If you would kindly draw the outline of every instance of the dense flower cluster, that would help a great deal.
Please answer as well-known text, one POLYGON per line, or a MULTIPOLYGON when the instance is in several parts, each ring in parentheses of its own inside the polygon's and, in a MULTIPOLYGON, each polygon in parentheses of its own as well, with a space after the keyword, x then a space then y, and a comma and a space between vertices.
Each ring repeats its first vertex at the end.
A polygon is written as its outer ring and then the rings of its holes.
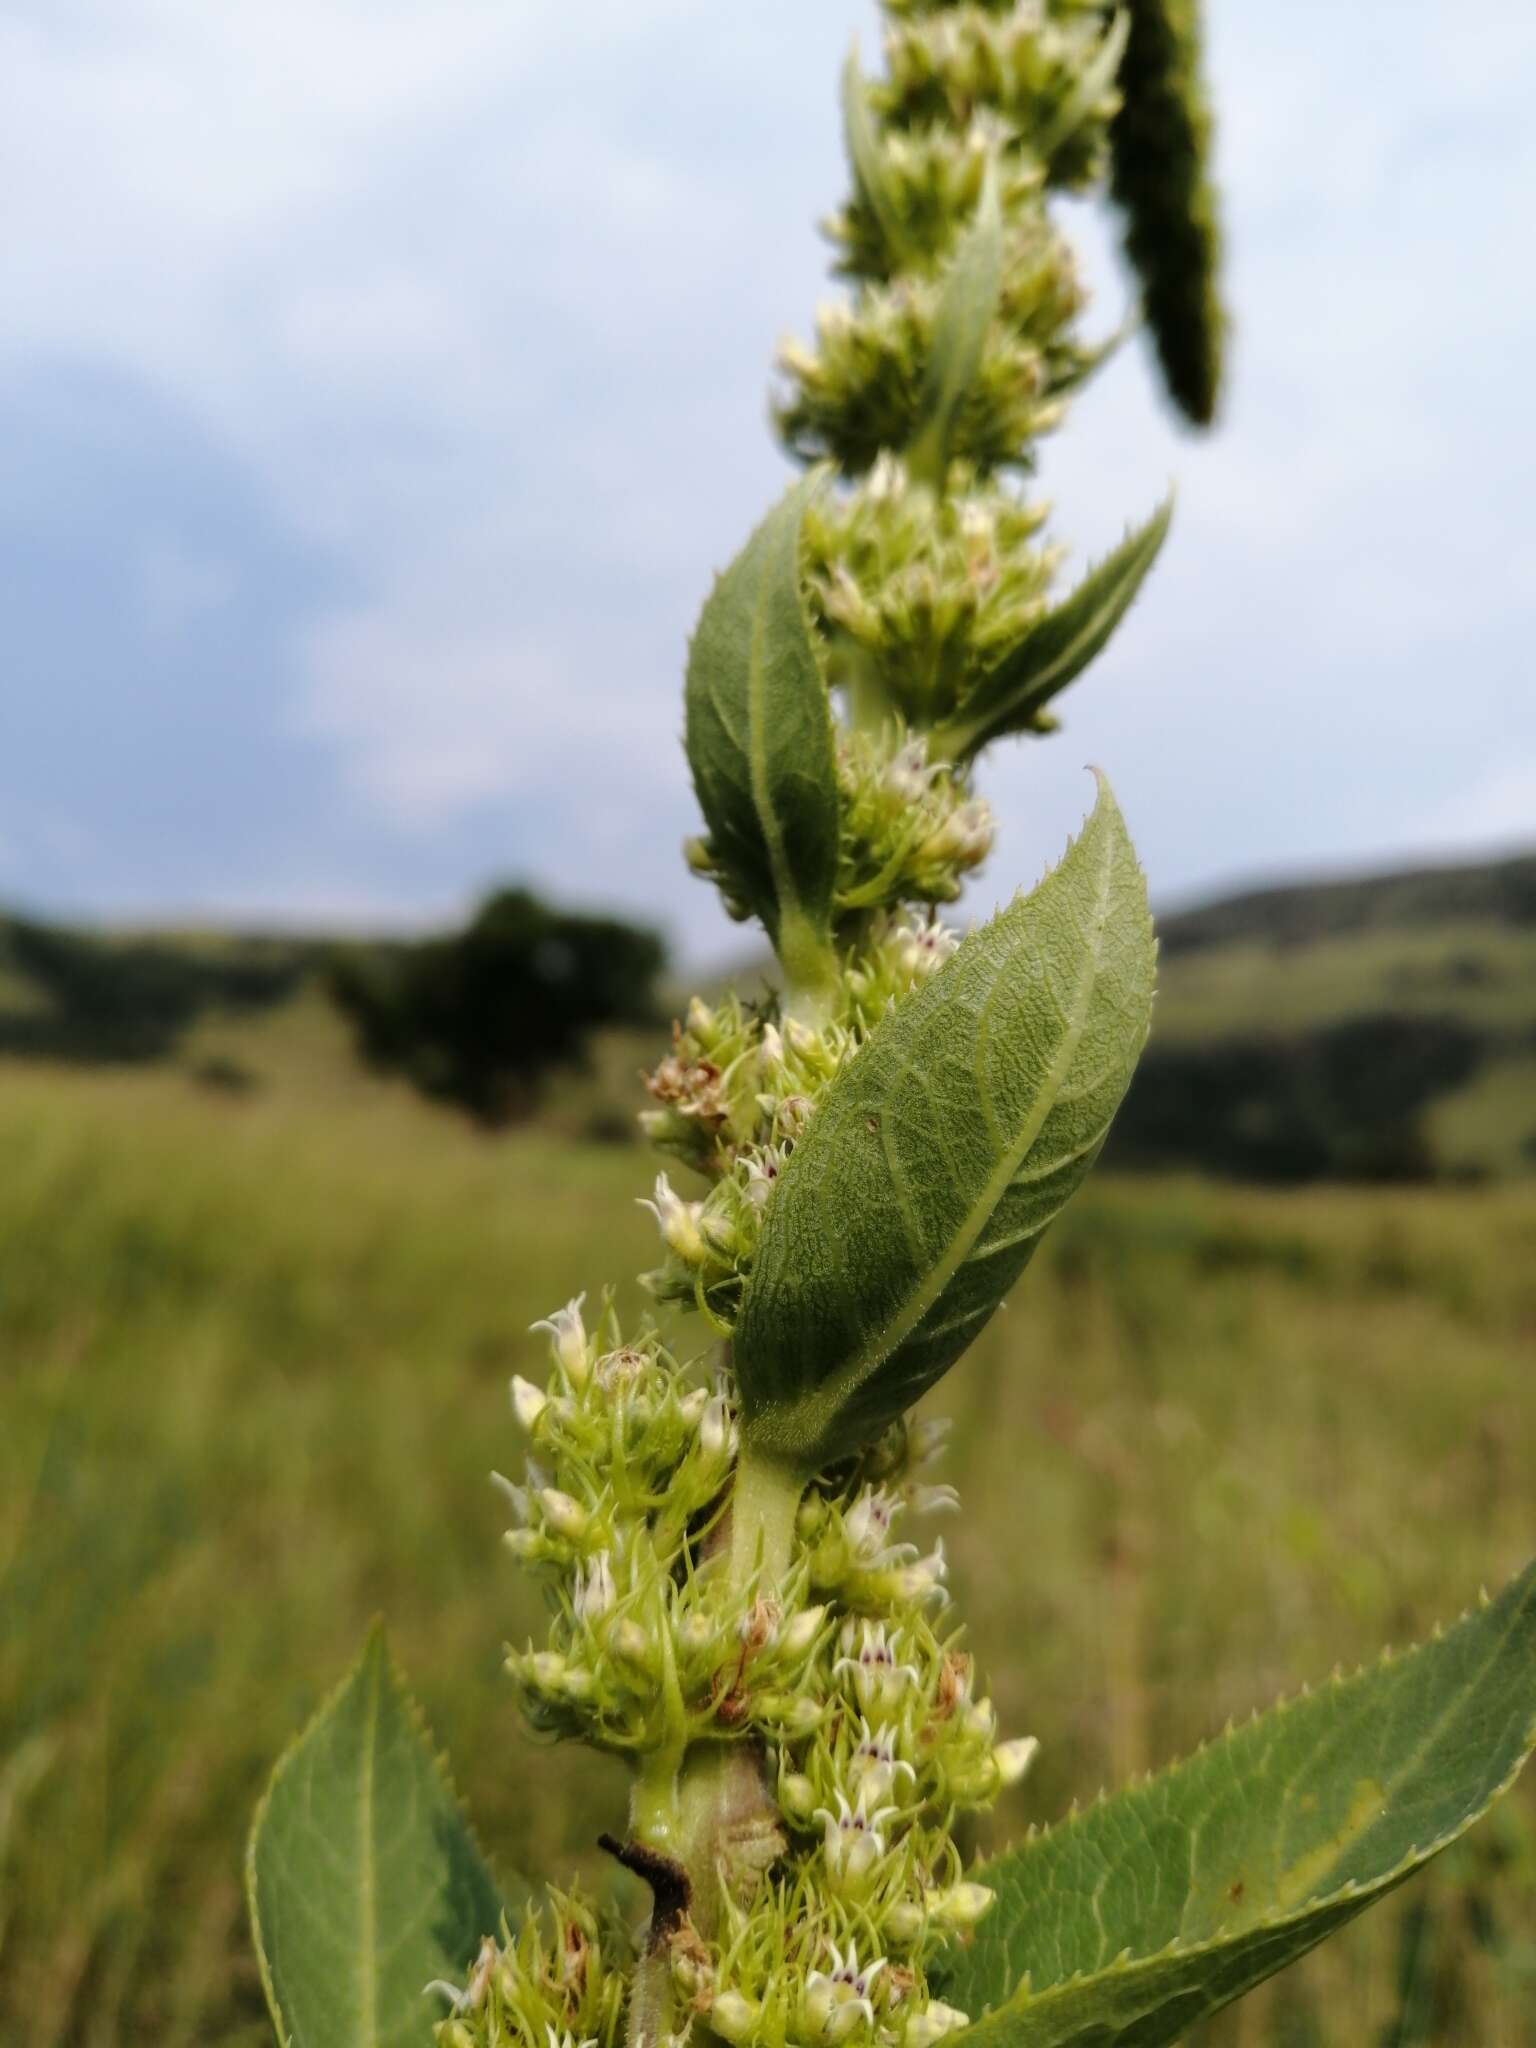
MULTIPOLYGON (((875 1030, 955 949, 933 907, 952 901, 990 849, 994 825, 960 741, 968 703, 1045 614, 1057 553, 1040 539, 1044 511, 1007 484, 1094 358, 1075 335, 1083 297, 1070 249, 1046 209, 1050 192, 1101 176, 1124 26, 1100 0, 889 1, 885 76, 846 81, 856 191, 830 229, 853 296, 821 312, 815 349, 787 344, 780 427, 793 452, 834 459, 842 482, 810 505, 800 535, 803 608, 838 718, 836 874, 828 930, 836 986, 807 1007, 771 995, 692 1001, 647 1084, 646 1133, 668 1161, 648 1196, 663 1252, 646 1285, 667 1314, 695 1312, 705 1350, 681 1362, 657 1327, 625 1334, 609 1305, 589 1324, 579 1299, 547 1319, 548 1378, 512 1383, 527 1462, 503 1487, 513 1514, 508 1546, 547 1585, 548 1637, 509 1654, 508 1667, 533 1728, 627 1756, 637 1775, 625 1862, 653 1886, 653 1918, 639 1934, 600 1929, 591 1907, 568 1897, 485 1951, 438 2032, 441 2048, 608 2048, 710 2040, 775 2048, 927 2048, 967 2022, 929 1990, 933 1960, 986 1913, 991 1895, 964 1871, 954 1824, 1024 1775, 1034 1743, 1002 1738, 949 1608, 942 1536, 913 1541, 906 1528, 958 1506, 931 1471, 942 1430, 906 1420, 827 1471, 769 1475, 782 1492, 771 1511, 743 1435, 729 1345, 775 1185, 827 1093, 875 1030), (933 364, 961 243, 995 199, 998 264, 971 370, 933 439, 933 364)), ((742 916, 741 886, 700 839, 688 857, 742 916)))
MULTIPOLYGON (((943 1442, 943 1424, 896 1425, 861 1458, 820 1476, 801 1498, 787 1570, 736 1575, 717 1535, 732 1489, 739 1440, 728 1383, 694 1383, 649 1331, 626 1343, 610 1309, 591 1333, 576 1300, 545 1321, 551 1364, 545 1387, 514 1378, 511 1403, 529 1449, 521 1481, 500 1480, 514 1515, 508 1546, 548 1584, 554 1613, 546 1645, 510 1655, 507 1663, 534 1728, 630 1755, 642 1769, 702 1741, 750 1746, 773 1800, 721 1869, 718 1925, 708 1941, 689 1920, 674 1930, 667 1958, 681 2008, 730 2042, 829 2043, 869 2039, 925 2046, 965 2020, 927 1994, 926 1964, 986 1912, 990 1895, 965 1877, 951 1831, 958 1813, 987 1806, 1029 1767, 1032 1741, 1003 1741, 949 1613, 942 1538, 924 1550, 901 1535, 901 1521, 956 1509, 955 1491, 927 1476, 943 1442)), ((453 2008, 437 2035, 442 2048, 565 2048, 565 2036, 607 2048, 620 2022, 619 1994, 592 1909, 577 1898, 555 1899, 553 1937, 534 1915, 504 1947, 490 1941, 465 1987, 442 1986, 453 2008)))
POLYGON ((1045 509, 971 472, 959 475, 945 495, 912 480, 900 459, 887 455, 844 498, 829 495, 813 507, 806 524, 811 589, 828 637, 830 681, 851 690, 872 684, 882 703, 914 730, 933 728, 958 713, 978 683, 1041 617, 1060 551, 1036 545, 1045 509))

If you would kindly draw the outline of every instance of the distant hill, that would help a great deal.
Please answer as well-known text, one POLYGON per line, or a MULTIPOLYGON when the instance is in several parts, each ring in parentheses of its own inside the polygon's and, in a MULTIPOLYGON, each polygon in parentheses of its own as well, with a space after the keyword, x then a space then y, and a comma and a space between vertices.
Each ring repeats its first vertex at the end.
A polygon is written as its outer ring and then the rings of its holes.
MULTIPOLYGON (((1536 853, 1513 859, 1247 891, 1160 919, 1161 977, 1152 1041, 1113 1134, 1109 1157, 1125 1166, 1180 1166, 1260 1180, 1501 1178, 1536 1173, 1536 853)), ((102 936, 0 916, 0 1054, 96 1063, 177 1059, 199 1078, 222 1085, 282 1088, 301 1071, 306 1089, 349 1085, 346 1041, 320 997, 320 971, 335 941, 211 933, 102 936)), ((617 1137, 631 1127, 637 1067, 651 1052, 649 1035, 616 1034, 586 1082, 561 1094, 578 1127, 617 1137)))
POLYGON ((1536 854, 1490 863, 1410 870, 1357 880, 1290 885, 1243 893, 1159 920, 1163 965, 1152 1042, 1115 1131, 1112 1151, 1123 1163, 1187 1163, 1247 1177, 1278 1179, 1494 1177, 1536 1171, 1536 854))

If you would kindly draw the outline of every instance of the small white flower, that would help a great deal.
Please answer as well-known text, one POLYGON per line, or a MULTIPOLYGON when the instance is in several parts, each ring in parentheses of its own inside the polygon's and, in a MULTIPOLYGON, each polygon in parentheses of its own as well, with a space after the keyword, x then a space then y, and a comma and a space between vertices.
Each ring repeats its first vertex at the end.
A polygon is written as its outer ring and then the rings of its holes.
POLYGON ((783 1157, 777 1148, 767 1147, 754 1156, 747 1156, 745 1160, 747 1175, 746 1193, 749 1202, 758 1210, 763 1209, 782 1170, 783 1157))
POLYGON ((865 1621, 857 1654, 845 1654, 834 1664, 834 1676, 846 1671, 851 1673, 856 1696, 865 1714, 897 1708, 908 1688, 919 1685, 920 1674, 916 1666, 900 1661, 896 1644, 888 1640, 885 1624, 865 1621))
POLYGON ((547 2048, 597 2048, 595 2037, 590 2037, 577 2042, 569 2030, 559 2034, 552 2024, 546 2023, 547 2048))
POLYGON ((943 1599, 947 1565, 942 1538, 938 1538, 930 1555, 900 1567, 894 1574, 895 1598, 903 1602, 919 1603, 931 1599, 943 1599))
POLYGON ((550 1335, 555 1356, 574 1386, 584 1386, 587 1374, 587 1339, 582 1314, 585 1297, 583 1292, 553 1314, 530 1325, 531 1333, 546 1332, 550 1335))
POLYGON ((772 1022, 763 1024, 759 1055, 760 1064, 766 1072, 775 1073, 784 1065, 784 1047, 781 1033, 772 1022))
POLYGON ((901 1778, 905 1777, 909 1784, 916 1784, 914 1767, 899 1755, 900 1730, 887 1723, 872 1731, 868 1719, 860 1718, 861 1737, 851 1761, 851 1771, 860 1796, 871 1803, 889 1799, 901 1778))
POLYGON ((986 799, 968 799, 950 813, 924 843, 923 852, 930 859, 951 859, 962 865, 975 865, 990 851, 995 832, 993 813, 986 799))
POLYGON ((943 1452, 953 1428, 953 1420, 947 1417, 924 1418, 910 1426, 908 1434, 908 1452, 911 1469, 915 1471, 923 1469, 933 1463, 943 1452))
POLYGON ((666 1245, 688 1264, 699 1265, 707 1258, 707 1250, 699 1227, 704 1205, 702 1201, 686 1201, 673 1192, 666 1173, 657 1175, 652 1198, 637 1198, 640 1206, 650 1209, 655 1216, 666 1245))
POLYGON ((801 2004, 801 2021, 807 2036, 829 2048, 844 2040, 861 2025, 872 2028, 876 2020, 871 1992, 887 1961, 882 1956, 861 1967, 852 1937, 845 1956, 836 1943, 827 1942, 832 1968, 808 1972, 801 2004))
POLYGON ((1041 1747, 1036 1737, 1022 1737, 999 1744, 993 1751, 993 1760, 997 1767, 1001 1786, 1007 1788, 1019 1783, 1030 1769, 1041 1747))
POLYGON ((516 1419, 525 1433, 532 1434, 540 1416, 548 1404, 548 1397, 543 1391, 519 1375, 514 1375, 510 1384, 511 1401, 516 1419))
POLYGON ((902 1498, 886 1489, 865 1487, 844 1517, 844 1533, 854 1557, 863 1565, 889 1564, 916 1554, 913 1545, 891 1546, 889 1540, 893 1523, 903 1506, 902 1498))
POLYGON ((483 1939, 479 1955, 463 1990, 444 1980, 432 1980, 423 1988, 423 1996, 436 1994, 447 1999, 454 2015, 479 2010, 483 2005, 490 1982, 500 1958, 500 1951, 495 1940, 488 1936, 483 1939))
POLYGON ((852 1806, 840 1788, 836 1792, 838 1812, 823 1808, 817 1809, 813 1817, 823 1823, 823 1844, 829 1880, 838 1891, 857 1892, 863 1888, 873 1868, 887 1852, 882 1823, 896 1813, 896 1807, 888 1805, 867 1811, 863 1786, 852 1806))
POLYGON ((578 1564, 575 1577, 574 1605, 577 1614, 584 1620, 592 1621, 607 1613, 614 1605, 616 1594, 609 1552, 604 1549, 585 1564, 578 1564))
POLYGON ((932 782, 937 769, 928 763, 926 742, 920 739, 911 741, 899 749, 886 766, 881 779, 883 790, 909 804, 920 801, 932 782))

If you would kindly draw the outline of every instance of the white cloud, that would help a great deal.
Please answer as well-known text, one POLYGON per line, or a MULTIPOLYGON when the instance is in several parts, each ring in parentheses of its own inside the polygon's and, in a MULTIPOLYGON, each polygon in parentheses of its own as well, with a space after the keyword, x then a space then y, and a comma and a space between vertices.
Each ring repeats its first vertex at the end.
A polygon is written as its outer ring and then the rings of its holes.
MULTIPOLYGON (((684 638, 710 575, 735 549, 779 474, 762 425, 770 348, 780 330, 806 328, 825 264, 809 225, 840 190, 835 66, 867 3, 723 9, 705 0, 272 0, 255 7, 182 0, 15 0, 1 22, 1 366, 44 355, 121 367, 167 393, 255 474, 286 522, 337 551, 363 595, 307 633, 300 719, 384 832, 424 841, 483 819, 486 868, 539 856, 516 835, 530 802, 571 836, 571 870, 586 887, 654 888, 702 933, 701 893, 669 875, 689 804, 674 741, 684 638)), ((1180 478, 1179 524, 1156 586, 1070 716, 1069 752, 1019 750, 995 779, 1009 834, 1044 859, 1082 804, 1075 762, 1089 751, 1112 766, 1156 858, 1180 888, 1238 863, 1465 836, 1477 816, 1513 817, 1529 787, 1499 760, 1531 725, 1498 656, 1529 639, 1527 593, 1536 544, 1520 434, 1536 295, 1516 255, 1536 168, 1522 97, 1536 59, 1536 18, 1513 0, 1472 0, 1452 33, 1439 0, 1374 11, 1304 0, 1289 8, 1211 10, 1237 310, 1232 400, 1224 432, 1208 446, 1177 438, 1156 406, 1140 343, 1081 406, 1044 470, 1081 563, 1180 478), (1460 733, 1454 761, 1431 738, 1451 690, 1460 733)), ((148 536, 139 553, 142 601, 161 631, 222 600, 240 568, 148 536)), ((1120 291, 1102 231, 1093 261, 1114 319, 1120 291)))

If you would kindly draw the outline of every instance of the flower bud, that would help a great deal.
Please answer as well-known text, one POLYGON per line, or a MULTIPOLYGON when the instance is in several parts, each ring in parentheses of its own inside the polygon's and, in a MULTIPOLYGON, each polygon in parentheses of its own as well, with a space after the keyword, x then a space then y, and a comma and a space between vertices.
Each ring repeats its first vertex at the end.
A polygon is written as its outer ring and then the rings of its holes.
POLYGON ((959 1725, 968 1735, 990 1743, 995 1738, 997 1726, 996 1712, 990 1699, 985 1698, 966 1705, 959 1717, 959 1725))
POLYGON ((779 1638, 781 1647, 789 1656, 800 1656, 810 1651, 820 1634, 827 1611, 825 1606, 816 1606, 797 1612, 783 1629, 779 1638))
POLYGON ((545 1487, 539 1492, 538 1499, 548 1526, 561 1536, 572 1542, 580 1539, 588 1527, 589 1517, 586 1511, 568 1494, 554 1487, 545 1487))
POLYGON ((993 1750, 993 1760, 997 1767, 1001 1786, 1007 1788, 1019 1783, 1031 1767, 1041 1745, 1036 1737, 1022 1737, 1000 1744, 993 1750))
POLYGON ((676 1629, 676 1638, 679 1648, 686 1653, 696 1654, 706 1651, 714 1644, 718 1631, 717 1622, 708 1614, 696 1608, 684 1614, 676 1629))
POLYGON ((788 1773, 779 1782, 780 1805, 785 1813, 796 1820, 808 1820, 814 1816, 816 1795, 812 1779, 800 1773, 788 1773))
POLYGON ((510 1388, 513 1410, 520 1427, 528 1434, 532 1434, 541 1415, 548 1404, 548 1396, 520 1375, 513 1375, 510 1388))
POLYGON ((970 2024, 969 2016, 961 2011, 936 2000, 930 2002, 926 2009, 909 2017, 903 2033, 904 2048, 930 2048, 947 2034, 970 2024))
POLYGON ((558 1695, 564 1688, 568 1669, 567 1660, 556 1652, 546 1651, 531 1654, 520 1660, 523 1675, 538 1691, 558 1695))
POLYGON ((994 1900, 994 1892, 979 1883, 964 1881, 942 1891, 930 1892, 927 1896, 932 1917, 948 1928, 962 1932, 976 1925, 990 1908, 994 1900))
POLYGON ((733 1988, 717 1994, 709 2012, 709 2024, 714 2031, 732 2043, 744 2043, 751 2039, 760 2018, 761 2009, 758 2003, 733 1988))
POLYGON ((650 1637, 642 1626, 630 1617, 624 1617, 613 1624, 606 1638, 608 1647, 617 1658, 644 1671, 651 1671, 654 1662, 650 1637))
POLYGON ((921 1905, 912 1901, 902 1901, 889 1908, 883 1917, 882 1930, 885 1937, 901 1947, 911 1946, 919 1940, 927 1923, 927 1916, 921 1905))

